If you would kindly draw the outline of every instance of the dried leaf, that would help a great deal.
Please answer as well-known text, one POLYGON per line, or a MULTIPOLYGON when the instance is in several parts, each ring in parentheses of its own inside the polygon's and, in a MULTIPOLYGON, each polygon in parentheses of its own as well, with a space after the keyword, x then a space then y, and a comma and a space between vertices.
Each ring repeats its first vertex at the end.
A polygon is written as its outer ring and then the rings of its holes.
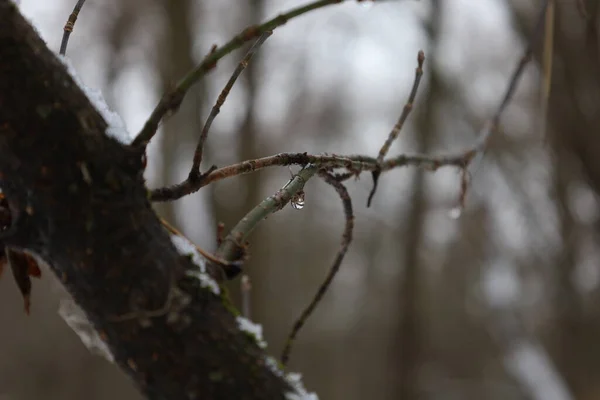
POLYGON ((25 311, 28 315, 30 310, 31 286, 31 276, 38 278, 41 276, 41 272, 37 262, 32 256, 17 250, 6 248, 5 251, 9 263, 16 283, 23 297, 25 311))

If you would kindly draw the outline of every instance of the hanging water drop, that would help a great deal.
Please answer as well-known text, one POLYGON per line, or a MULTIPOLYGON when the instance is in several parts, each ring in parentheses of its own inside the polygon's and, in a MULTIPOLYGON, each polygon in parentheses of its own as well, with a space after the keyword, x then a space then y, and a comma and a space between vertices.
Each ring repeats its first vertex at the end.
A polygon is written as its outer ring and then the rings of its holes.
POLYGON ((300 191, 292 197, 291 202, 292 207, 297 210, 302 210, 305 204, 305 193, 304 191, 300 191))

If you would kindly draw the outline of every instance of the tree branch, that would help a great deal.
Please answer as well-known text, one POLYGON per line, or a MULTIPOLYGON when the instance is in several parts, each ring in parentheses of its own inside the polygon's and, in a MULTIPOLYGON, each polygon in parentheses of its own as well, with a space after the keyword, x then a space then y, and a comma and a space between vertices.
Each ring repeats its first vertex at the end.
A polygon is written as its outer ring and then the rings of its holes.
POLYGON ((225 260, 236 260, 244 249, 244 244, 246 240, 255 227, 270 214, 283 208, 291 200, 294 195, 303 190, 305 183, 319 170, 316 165, 310 164, 304 168, 297 174, 283 187, 278 192, 264 200, 254 208, 243 218, 238 223, 224 239, 221 245, 217 251, 217 256, 225 260))
MULTIPOLYGON (((396 140, 403 127, 405 122, 409 115, 412 109, 423 73, 423 65, 425 58, 424 53, 421 49, 418 53, 417 60, 418 64, 415 70, 415 77, 413 82, 413 86, 408 99, 404 107, 400 117, 394 126, 380 150, 376 161, 381 164, 388 152, 394 140, 396 140)), ((370 207, 373 198, 377 189, 379 177, 381 173, 381 169, 377 169, 372 172, 373 182, 373 186, 367 201, 367 207, 370 207)))
POLYGON ((203 155, 204 146, 212 123, 219 113, 221 108, 235 83, 242 72, 248 65, 254 55, 268 37, 271 36, 272 32, 268 31, 261 35, 250 49, 234 71, 234 72, 221 92, 204 125, 198 142, 195 151, 192 166, 187 180, 193 181, 198 180, 201 176, 201 171, 200 171, 203 155))
POLYGON ((466 167, 474 155, 474 147, 454 154, 440 155, 402 154, 378 164, 377 159, 373 157, 358 155, 312 155, 305 153, 283 153, 254 160, 250 160, 216 169, 205 175, 201 180, 193 182, 187 179, 183 182, 172 186, 154 189, 150 193, 150 201, 173 201, 193 193, 210 184, 231 177, 251 173, 270 167, 281 166, 314 164, 321 169, 329 170, 334 169, 345 169, 350 171, 348 177, 358 175, 363 172, 376 170, 387 171, 397 168, 409 166, 421 167, 434 171, 441 167, 450 166, 461 168, 466 167))
POLYGON ((296 8, 275 17, 262 24, 248 27, 241 32, 223 46, 213 48, 211 52, 192 70, 179 82, 173 90, 165 94, 156 107, 142 129, 133 142, 131 146, 146 146, 155 134, 161 121, 168 113, 176 111, 183 100, 188 90, 201 78, 208 72, 214 68, 219 60, 228 54, 239 48, 247 42, 257 38, 266 32, 272 31, 276 28, 283 25, 292 19, 300 16, 314 10, 345 1, 346 0, 318 0, 296 8))

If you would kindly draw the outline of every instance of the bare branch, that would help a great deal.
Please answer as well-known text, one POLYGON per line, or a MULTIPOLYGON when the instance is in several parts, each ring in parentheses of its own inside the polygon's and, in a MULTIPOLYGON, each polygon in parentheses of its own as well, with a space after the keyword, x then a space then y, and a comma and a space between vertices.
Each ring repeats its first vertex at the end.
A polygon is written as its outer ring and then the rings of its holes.
POLYGON ((196 148, 193 160, 193 164, 188 177, 188 180, 193 181, 198 180, 201 174, 200 169, 202 160, 204 144, 213 121, 219 113, 221 107, 224 103, 230 91, 242 72, 248 65, 254 55, 267 38, 272 35, 272 31, 266 31, 259 38, 252 46, 237 67, 218 97, 218 98, 209 115, 202 130, 201 135, 196 148))
POLYGON ((245 43, 254 39, 266 32, 272 31, 276 28, 283 25, 292 19, 317 9, 330 5, 341 3, 346 0, 322 0, 312 2, 279 15, 262 24, 251 26, 245 29, 224 45, 213 49, 204 59, 179 82, 173 90, 165 94, 153 111, 151 115, 140 132, 134 140, 131 146, 146 146, 155 134, 158 128, 160 121, 169 113, 177 110, 188 90, 201 78, 208 72, 215 67, 218 61, 226 55, 239 48, 245 43))
MULTIPOLYGON (((407 102, 404 107, 401 115, 395 126, 393 128, 384 144, 380 149, 377 161, 380 165, 388 152, 394 140, 396 140, 405 122, 413 107, 414 102, 423 73, 423 64, 425 59, 424 52, 420 50, 417 57, 418 65, 415 71, 415 76, 412 89, 407 102)), ((381 170, 378 169, 372 172, 373 178, 373 187, 369 195, 367 203, 367 207, 370 207, 374 195, 376 191, 381 170)))
POLYGON ((296 321, 286 341, 281 358, 281 363, 286 366, 295 339, 299 332, 318 305, 330 286, 339 269, 352 240, 354 224, 354 219, 352 202, 347 190, 343 184, 337 180, 335 176, 320 170, 319 175, 323 180, 334 188, 340 197, 343 205, 345 217, 345 226, 340 247, 328 274, 310 303, 304 310, 301 315, 296 321))
POLYGON ((340 155, 310 155, 306 153, 284 153, 243 162, 216 169, 206 175, 197 182, 192 182, 188 179, 181 183, 169 187, 165 187, 152 190, 150 194, 150 199, 155 202, 164 201, 173 201, 195 192, 203 187, 226 178, 255 172, 268 167, 279 166, 316 164, 320 169, 345 169, 349 172, 349 176, 356 176, 362 172, 378 170, 387 171, 396 168, 410 166, 423 167, 433 171, 444 166, 451 166, 463 168, 468 164, 474 154, 472 149, 454 154, 431 156, 419 154, 405 154, 386 160, 383 164, 379 165, 374 157, 355 155, 344 156, 340 155))
POLYGON ((73 30, 80 11, 85 3, 86 0, 78 0, 63 29, 64 31, 61 43, 59 54, 65 56, 66 52, 70 35, 73 30))

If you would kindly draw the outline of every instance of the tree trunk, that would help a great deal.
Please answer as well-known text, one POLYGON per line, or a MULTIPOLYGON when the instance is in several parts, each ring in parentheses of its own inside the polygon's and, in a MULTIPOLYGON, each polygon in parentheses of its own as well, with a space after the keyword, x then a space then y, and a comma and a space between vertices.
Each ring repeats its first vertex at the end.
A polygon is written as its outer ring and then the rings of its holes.
MULTIPOLYGON (((0 185, 9 202, 13 220, 11 227, 1 234, 1 245, 30 251, 43 259, 64 284, 110 349, 116 363, 129 374, 149 399, 268 399, 283 398, 290 385, 266 364, 265 355, 251 335, 241 331, 226 297, 200 286, 200 280, 186 274, 200 269, 190 258, 179 253, 151 207, 143 180, 141 154, 115 141, 104 133, 107 125, 58 60, 24 19, 10 0, 0 0, 0 185), (145 316, 143 311, 160 309, 168 303, 167 312, 145 316), (188 300, 167 302, 167 298, 188 300)), ((209 267, 209 271, 214 277, 218 273, 209 267)))

